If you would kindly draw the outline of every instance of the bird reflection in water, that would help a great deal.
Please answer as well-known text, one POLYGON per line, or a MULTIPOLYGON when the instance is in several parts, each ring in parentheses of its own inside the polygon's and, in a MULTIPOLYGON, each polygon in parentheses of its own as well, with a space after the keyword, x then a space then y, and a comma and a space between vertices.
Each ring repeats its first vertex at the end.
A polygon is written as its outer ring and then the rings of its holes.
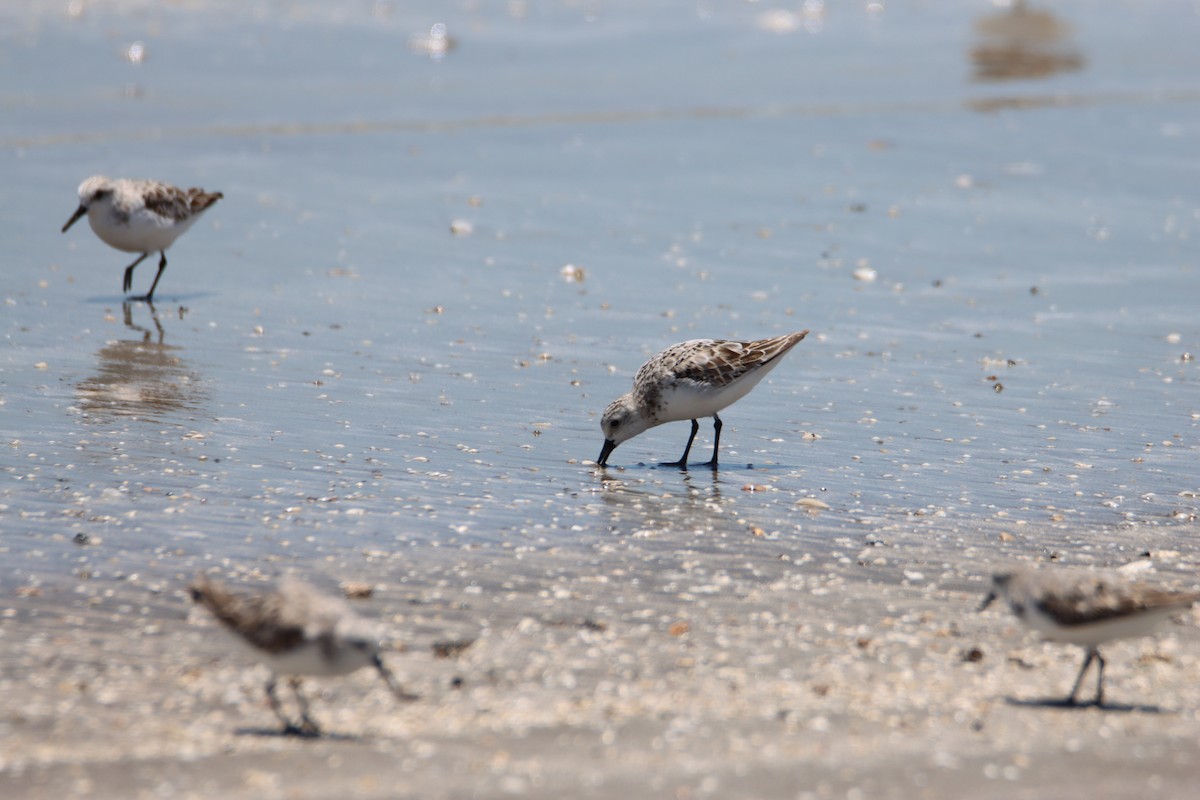
POLYGON ((157 311, 152 304, 147 304, 153 329, 133 322, 133 306, 127 302, 122 305, 125 327, 138 336, 109 342, 97 352, 98 370, 96 375, 82 380, 77 387, 77 396, 80 407, 86 417, 95 421, 117 417, 158 418, 170 413, 198 408, 203 401, 206 393, 203 385, 182 356, 182 348, 164 343, 165 332, 157 311))
POLYGON ((1059 73, 1075 71, 1083 68, 1084 58, 1067 40, 1071 27, 1051 13, 1028 8, 1025 2, 1018 0, 1002 13, 983 17, 975 25, 980 41, 971 48, 970 55, 974 70, 973 78, 980 82, 993 82, 1047 78, 1059 73))
POLYGON ((597 495, 605 511, 607 524, 612 531, 663 530, 702 530, 712 526, 714 517, 733 504, 733 500, 722 496, 722 480, 716 473, 696 475, 684 472, 668 484, 656 482, 653 476, 660 471, 650 467, 645 475, 636 475, 634 470, 607 471, 597 470, 597 495))

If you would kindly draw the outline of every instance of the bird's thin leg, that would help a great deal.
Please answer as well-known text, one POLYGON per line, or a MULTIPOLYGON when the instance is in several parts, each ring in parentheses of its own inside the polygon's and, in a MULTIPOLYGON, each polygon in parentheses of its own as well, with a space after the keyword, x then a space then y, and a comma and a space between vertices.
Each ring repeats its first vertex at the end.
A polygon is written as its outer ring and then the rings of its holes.
POLYGON ((148 303, 152 302, 153 294, 161 276, 167 264, 167 260, 165 255, 165 251, 160 251, 160 261, 158 271, 147 294, 141 298, 148 303))
MULTIPOLYGON (((1066 705, 1076 705, 1076 698, 1086 672, 1092 661, 1098 657, 1098 652, 1096 648, 1091 647, 1087 649, 1087 653, 1071 692, 1066 701, 1066 705)), ((1103 668, 1103 662, 1101 659, 1101 673, 1103 668)))
POLYGON ((717 414, 713 414, 714 422, 714 442, 712 459, 703 466, 709 466, 715 471, 718 466, 718 454, 720 434, 723 426, 722 422, 717 414))
POLYGON ((266 693, 273 711, 284 726, 283 734, 296 734, 300 733, 300 729, 289 719, 284 711, 275 691, 277 683, 276 675, 272 675, 266 685, 266 693))
POLYGON ((1095 697, 1095 706, 1103 706, 1103 683, 1104 671, 1106 663, 1098 649, 1095 654, 1098 667, 1097 689, 1095 697))
POLYGON ((660 463, 659 466, 676 467, 687 470, 687 459, 694 439, 698 431, 699 425, 697 419, 691 419, 691 432, 685 450, 681 459, 676 462, 668 462, 660 463))
POLYGON ((375 655, 373 662, 374 665, 389 688, 398 699, 408 702, 418 700, 419 696, 409 692, 402 687, 391 672, 386 666, 379 655, 375 655))
POLYGON ((124 274, 123 289, 124 293, 130 291, 132 284, 132 278, 135 267, 151 254, 147 252, 140 255, 132 264, 128 266, 124 274))
POLYGON ((298 703, 301 715, 299 730, 302 734, 315 736, 320 734, 320 730, 317 724, 311 717, 309 713, 309 703, 300 688, 301 684, 300 678, 294 677, 289 680, 298 703))

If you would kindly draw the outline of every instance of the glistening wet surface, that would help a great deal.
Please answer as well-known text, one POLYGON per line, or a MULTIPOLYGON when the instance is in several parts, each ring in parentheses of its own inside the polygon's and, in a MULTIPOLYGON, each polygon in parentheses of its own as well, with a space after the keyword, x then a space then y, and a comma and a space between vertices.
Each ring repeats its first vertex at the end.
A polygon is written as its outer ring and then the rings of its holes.
MULTIPOLYGON (((1119 540, 1121 528, 1193 521, 1197 506, 1196 267, 1197 16, 1187 3, 1127 4, 1102 15, 1086 2, 1034 9, 943 4, 763 9, 757 5, 616 3, 445 7, 199 4, 175 9, 132 3, 11 8, 3 96, 9 109, 0 133, 8 158, 3 380, 5 586, 65 576, 78 558, 70 540, 102 541, 107 570, 144 570, 164 553, 307 562, 321 554, 443 546, 580 545, 646 531, 667 531, 693 545, 748 531, 821 549, 841 534, 994 536, 996 530, 1091 531, 1119 540), (814 331, 757 390, 726 413, 721 472, 654 468, 682 451, 687 424, 666 425, 621 446, 600 472, 598 414, 652 352, 687 337, 759 338, 804 328, 814 331), (127 256, 101 244, 84 224, 60 236, 80 179, 97 172, 222 190, 226 197, 174 246, 154 305, 123 302, 117 291, 127 256)), ((153 277, 150 260, 135 273, 135 292, 153 277)), ((693 454, 706 454, 712 429, 705 423, 693 454)))
MULTIPOLYGON (((1200 750, 1200 645, 1193 625, 1164 626, 1159 637, 1106 645, 1106 706, 1054 709, 1079 669, 1077 650, 1040 641, 999 610, 975 615, 989 571, 1010 560, 1117 566, 1167 586, 1193 586, 1200 557, 1196 157, 1200 131, 1200 15, 1188 2, 921 3, 529 2, 33 2, 0 4, 0 150, 4 155, 0 355, 0 796, 523 798, 1144 796, 1192 798, 1200 750), (201 569, 248 589, 292 571, 330 591, 351 580, 362 611, 387 629, 389 666, 422 699, 401 705, 369 675, 314 681, 313 708, 330 738, 276 737, 261 670, 237 655, 184 588, 201 569), (762 338, 812 330, 751 395, 723 413, 721 470, 657 468, 683 452, 687 423, 664 425, 621 445, 601 471, 599 415, 652 353, 690 337, 762 338), (173 246, 152 307, 118 292, 130 255, 105 246, 82 221, 62 235, 80 181, 96 173, 202 187, 225 196, 173 246)), ((158 259, 136 268, 132 294, 147 292, 158 259)), ((704 419, 692 458, 708 459, 712 426, 704 419)))

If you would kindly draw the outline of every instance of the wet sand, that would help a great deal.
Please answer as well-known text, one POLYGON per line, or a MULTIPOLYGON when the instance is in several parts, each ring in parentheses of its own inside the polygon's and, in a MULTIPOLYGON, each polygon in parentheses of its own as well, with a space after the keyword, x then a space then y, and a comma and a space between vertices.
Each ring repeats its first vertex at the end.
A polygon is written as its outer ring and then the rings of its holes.
POLYGON ((0 288, 0 728, 0 797, 597 797, 1188 797, 1200 782, 1200 637, 1194 612, 1155 638, 1108 646, 1107 708, 1057 709, 1082 660, 1077 648, 1041 643, 1002 610, 975 613, 990 571, 1012 560, 1120 567, 1176 587, 1196 586, 1200 441, 1194 164, 1200 119, 1200 18, 1188 2, 1128 3, 1102 14, 1093 2, 864 4, 563 3, 0 3, 8 70, 0 70, 6 257, 0 288), (400 705, 372 674, 308 684, 324 739, 282 738, 263 696, 264 671, 245 663, 183 589, 199 569, 251 586, 289 571, 329 588, 353 580, 377 587, 359 607, 396 636, 387 660, 421 700, 400 705), (600 474, 598 415, 651 353, 690 337, 760 338, 805 327, 814 333, 724 419, 720 474, 646 466, 681 452, 687 426, 666 425, 623 445, 600 474), (80 180, 98 172, 204 186, 226 197, 174 247, 153 308, 121 298, 124 257, 80 225, 61 235, 80 180))

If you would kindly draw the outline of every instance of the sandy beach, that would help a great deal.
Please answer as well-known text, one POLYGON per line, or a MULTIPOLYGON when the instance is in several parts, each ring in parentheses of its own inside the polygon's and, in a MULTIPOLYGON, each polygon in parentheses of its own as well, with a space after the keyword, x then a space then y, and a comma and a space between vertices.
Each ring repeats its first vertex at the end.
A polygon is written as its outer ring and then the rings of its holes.
MULTIPOLYGON (((732 528, 713 532, 718 548, 689 533, 665 530, 589 548, 531 546, 453 550, 415 564, 401 553, 351 562, 341 567, 378 588, 356 608, 383 621, 396 641, 386 660, 419 701, 399 704, 368 669, 345 680, 310 680, 306 687, 327 734, 318 740, 281 736, 261 690, 267 673, 238 655, 227 636, 180 590, 191 563, 167 580, 78 581, 25 593, 5 612, 1 713, 4 747, 0 788, 7 797, 636 797, 1093 797, 1098 785, 1110 796, 1188 797, 1194 788, 1200 709, 1200 632, 1191 613, 1157 637, 1110 644, 1106 707, 1065 709, 1046 703, 1064 697, 1082 658, 1080 648, 1042 642, 1003 610, 975 613, 985 587, 976 566, 1034 557, 1028 540, 961 549, 893 543, 871 534, 824 558, 732 528)), ((1099 563, 1125 550, 1133 573, 1175 586, 1195 586, 1196 550, 1138 558, 1125 541, 1090 543, 1099 563)))
MULTIPOLYGON (((1194 181, 1200 129, 1200 15, 1191 2, 745 2, 602 0, 411 2, 0 2, 0 158, 4 158, 0 347, 0 798, 77 798, 702 798, 1187 798, 1200 786, 1200 623, 1192 610, 1150 637, 1106 644, 1106 705, 1062 709, 1084 652, 1041 640, 999 605, 977 614, 992 571, 1014 563, 1107 568, 1178 590, 1200 585, 1199 209, 1194 181), (388 630, 387 662, 418 700, 401 704, 370 671, 305 683, 324 737, 283 737, 263 691, 267 678, 185 591, 199 571, 253 590, 291 573, 336 594, 347 581, 373 590, 353 606, 388 630), (720 471, 654 467, 683 451, 687 421, 663 425, 621 444, 601 471, 601 414, 653 353, 690 338, 760 339, 812 331, 752 393, 722 412, 720 471), (83 180, 95 174, 201 187, 224 195, 174 246, 151 305, 131 298, 150 289, 156 253, 122 286, 132 255, 109 247, 82 220, 64 233, 83 180)), ((713 427, 702 419, 692 458, 708 458, 713 427)))

